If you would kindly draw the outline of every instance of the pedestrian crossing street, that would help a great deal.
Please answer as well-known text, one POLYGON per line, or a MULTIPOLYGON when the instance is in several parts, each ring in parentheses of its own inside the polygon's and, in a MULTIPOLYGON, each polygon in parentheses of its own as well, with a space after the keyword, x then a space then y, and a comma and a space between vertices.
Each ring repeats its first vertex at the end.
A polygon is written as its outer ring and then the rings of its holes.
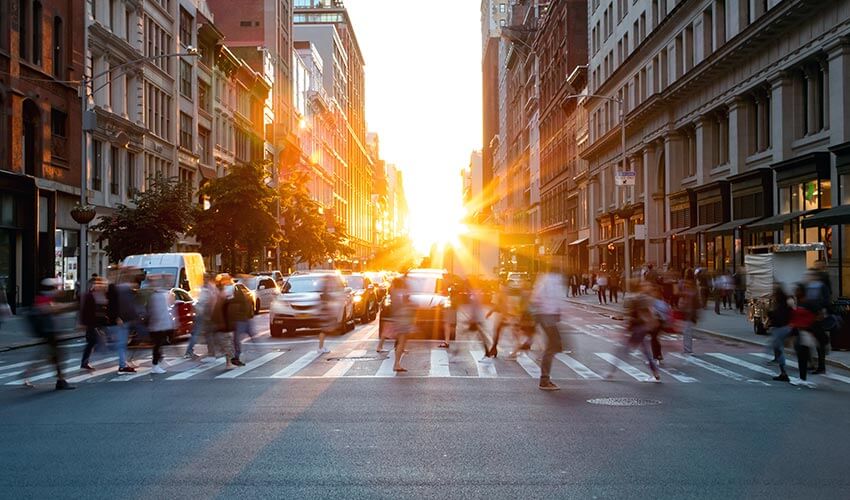
MULTIPOLYGON (((299 345, 292 349, 265 347, 262 343, 246 346, 243 356, 246 366, 226 370, 224 357, 206 362, 175 357, 177 347, 165 357, 166 374, 151 374, 150 356, 137 356, 137 373, 118 375, 117 370, 117 357, 110 355, 92 361, 93 371, 80 370, 78 356, 62 361, 66 379, 73 384, 102 383, 128 383, 151 380, 169 382, 200 380, 289 379, 348 379, 423 378, 446 379, 537 379, 540 375, 540 351, 522 352, 514 359, 507 359, 504 351, 497 360, 484 360, 481 345, 474 342, 457 341, 451 350, 440 349, 430 342, 411 342, 401 364, 410 371, 403 373, 393 372, 394 352, 376 353, 376 341, 367 339, 350 342, 329 343, 332 352, 325 354, 318 352, 313 345, 299 345)), ((727 383, 760 386, 788 386, 771 378, 779 369, 766 363, 772 356, 762 352, 709 352, 688 356, 670 351, 660 369, 663 383, 690 385, 705 383, 727 383)), ((609 380, 625 382, 654 382, 641 354, 633 351, 624 357, 617 348, 607 352, 563 352, 556 354, 551 375, 556 381, 601 382, 609 380)), ((34 361, 0 364, 0 384, 6 387, 23 386, 27 369, 34 361)), ((850 374, 832 369, 828 374, 808 378, 820 387, 840 386, 850 388, 850 374)), ((27 378, 33 383, 49 384, 53 382, 54 372, 46 367, 41 367, 27 378)), ((796 363, 789 359, 790 374, 795 375, 796 363)), ((792 376, 792 383, 799 385, 799 380, 792 376)))

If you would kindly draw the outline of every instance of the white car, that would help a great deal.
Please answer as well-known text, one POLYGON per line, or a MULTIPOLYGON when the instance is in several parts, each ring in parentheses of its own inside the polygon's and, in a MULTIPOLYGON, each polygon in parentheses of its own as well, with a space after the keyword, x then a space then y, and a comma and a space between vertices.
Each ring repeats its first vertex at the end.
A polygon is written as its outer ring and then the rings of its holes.
POLYGON ((234 280, 244 285, 253 293, 255 303, 254 307, 256 313, 263 309, 269 309, 271 305, 280 292, 279 288, 271 276, 252 276, 247 278, 242 278, 234 280))
POLYGON ((321 273, 291 275, 285 283, 281 293, 272 304, 269 315, 270 333, 273 338, 283 336, 284 331, 288 334, 294 334, 298 328, 328 328, 330 324, 334 326, 333 330, 339 333, 350 331, 354 326, 353 292, 347 286, 342 277, 337 274, 321 273), (327 286, 328 302, 324 302, 322 295, 327 286))

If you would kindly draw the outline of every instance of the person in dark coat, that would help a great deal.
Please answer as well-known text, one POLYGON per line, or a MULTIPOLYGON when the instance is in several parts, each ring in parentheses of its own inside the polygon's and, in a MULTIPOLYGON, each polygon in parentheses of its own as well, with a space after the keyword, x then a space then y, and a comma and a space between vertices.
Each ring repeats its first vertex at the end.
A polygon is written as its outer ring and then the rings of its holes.
POLYGON ((93 371, 94 369, 89 363, 91 355, 96 346, 102 344, 101 329, 107 326, 108 322, 108 306, 106 294, 106 284, 104 280, 100 278, 93 278, 90 289, 83 297, 82 306, 80 317, 81 323, 86 329, 86 345, 83 351, 81 363, 81 368, 86 370, 93 371))

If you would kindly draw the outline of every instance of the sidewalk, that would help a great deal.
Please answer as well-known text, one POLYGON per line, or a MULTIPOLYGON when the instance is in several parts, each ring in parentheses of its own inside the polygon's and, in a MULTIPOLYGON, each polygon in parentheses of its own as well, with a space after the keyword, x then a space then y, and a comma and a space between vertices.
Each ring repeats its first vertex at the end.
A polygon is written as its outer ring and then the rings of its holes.
MULTIPOLYGON (((751 324, 744 315, 740 314, 733 310, 722 310, 720 315, 716 314, 713 308, 714 304, 711 300, 709 307, 703 310, 695 330, 696 332, 730 340, 738 341, 765 347, 769 338, 755 335, 751 324)), ((624 313, 624 297, 620 295, 619 303, 599 304, 596 294, 589 294, 573 298, 568 296, 567 302, 591 307, 621 317, 624 313)), ((827 364, 850 370, 850 352, 831 350, 827 357, 827 364)))
MULTIPOLYGON (((0 352, 43 344, 46 341, 31 334, 27 319, 21 315, 17 315, 5 320, 0 325, 0 352)), ((83 337, 85 336, 85 331, 77 328, 77 313, 75 312, 61 314, 57 316, 57 321, 60 332, 60 342, 83 337)))

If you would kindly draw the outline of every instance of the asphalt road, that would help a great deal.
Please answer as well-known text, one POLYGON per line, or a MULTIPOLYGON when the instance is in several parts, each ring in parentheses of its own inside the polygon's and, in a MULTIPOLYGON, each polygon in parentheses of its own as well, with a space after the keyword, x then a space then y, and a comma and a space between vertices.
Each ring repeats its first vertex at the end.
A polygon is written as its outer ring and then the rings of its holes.
MULTIPOLYGON (((269 359, 234 378, 222 378, 223 366, 196 373, 199 363, 172 360, 168 374, 117 382, 112 361, 104 361, 101 374, 77 382, 77 391, 53 392, 48 377, 33 389, 16 386, 13 365, 37 358, 37 349, 0 354, 0 497, 7 498, 434 498, 850 498, 850 442, 848 401, 850 374, 834 370, 814 390, 771 381, 768 366, 750 346, 699 338, 696 363, 668 354, 661 385, 636 380, 647 370, 635 356, 619 356, 626 365, 610 380, 596 379, 612 366, 604 356, 617 355, 615 343, 621 335, 616 321, 574 307, 567 323, 567 361, 580 363, 586 370, 557 361, 552 375, 563 390, 551 393, 538 391, 533 376, 536 354, 516 361, 500 359, 487 369, 473 357, 478 345, 466 336, 445 355, 430 342, 414 342, 404 361, 411 372, 402 376, 381 376, 385 355, 375 354, 375 325, 365 325, 333 341, 331 353, 294 367, 317 346, 311 335, 283 340, 261 337, 256 344, 246 344, 246 361, 269 359), (637 398, 642 406, 611 406, 588 403, 595 398, 637 398)), ((64 348, 70 363, 78 362, 79 345, 64 348)), ((664 350, 673 353, 678 344, 670 338, 664 350)), ((170 360, 183 350, 178 346, 168 350, 170 360)), ((144 369, 146 352, 137 358, 144 369)))

